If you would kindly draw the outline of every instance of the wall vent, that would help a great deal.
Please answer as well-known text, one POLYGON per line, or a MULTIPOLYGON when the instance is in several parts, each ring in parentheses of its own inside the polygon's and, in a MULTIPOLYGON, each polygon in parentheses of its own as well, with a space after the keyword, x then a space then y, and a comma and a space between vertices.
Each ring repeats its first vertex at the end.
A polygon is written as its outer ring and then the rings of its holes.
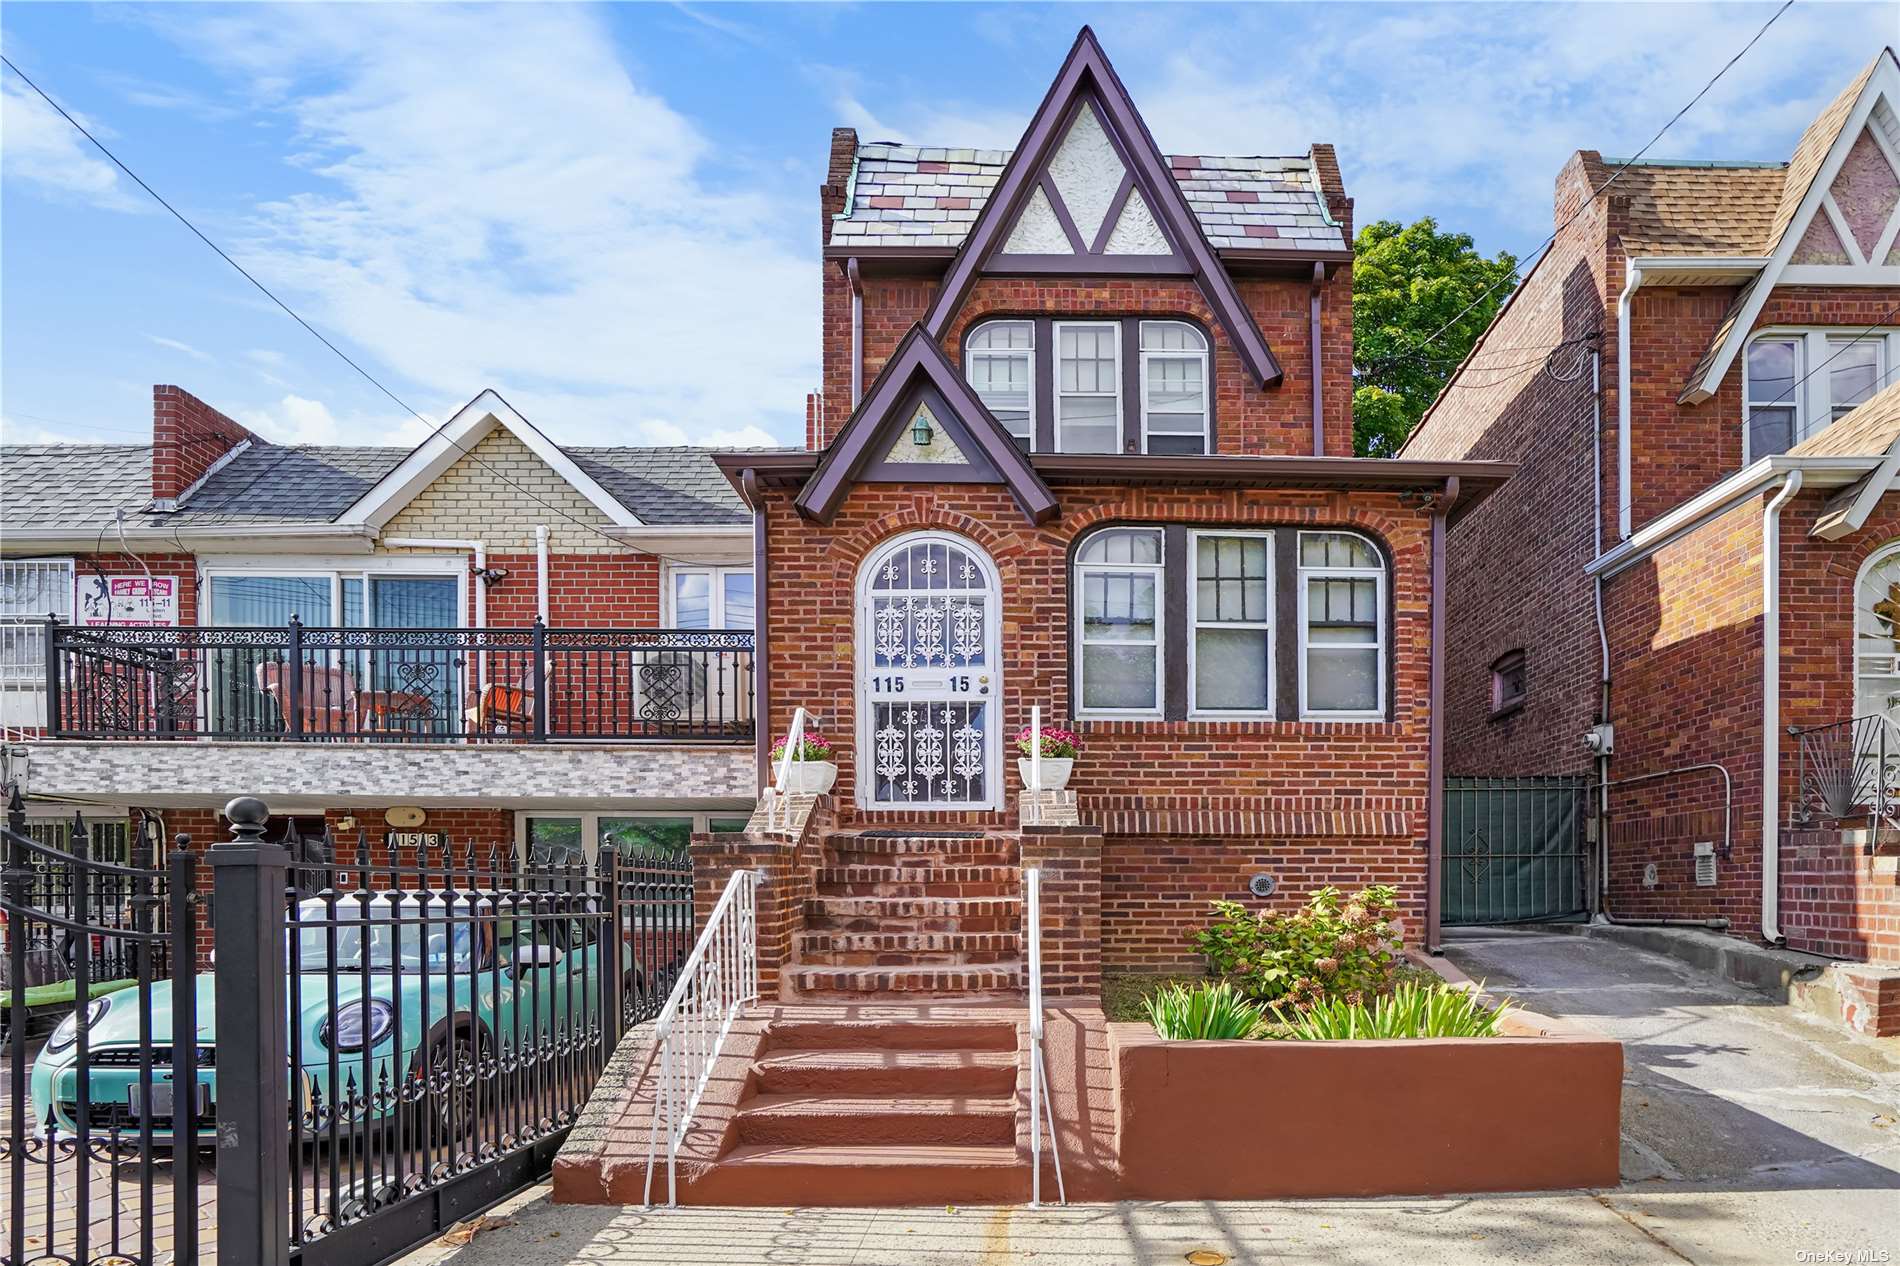
POLYGON ((1713 842, 1697 842, 1693 845, 1694 855, 1695 885, 1702 887, 1711 887, 1717 884, 1716 862, 1713 842))

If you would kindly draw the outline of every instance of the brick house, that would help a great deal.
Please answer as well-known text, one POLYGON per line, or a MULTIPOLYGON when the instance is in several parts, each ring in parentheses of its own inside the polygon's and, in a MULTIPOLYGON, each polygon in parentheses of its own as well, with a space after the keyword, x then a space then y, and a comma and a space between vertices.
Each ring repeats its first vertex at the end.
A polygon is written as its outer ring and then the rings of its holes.
POLYGON ((1556 237, 1401 452, 1409 460, 1507 459, 1520 464, 1512 484, 1458 524, 1450 538, 1446 770, 1455 775, 1577 774, 1603 781, 1592 907, 1620 918, 1716 921, 1731 933, 1840 957, 1900 964, 1900 895, 1885 808, 1893 780, 1880 756, 1900 708, 1900 671, 1889 590, 1900 577, 1900 401, 1893 386, 1900 350, 1900 67, 1887 48, 1811 123, 1788 161, 1633 163, 1610 183, 1619 161, 1579 150, 1556 179, 1556 237))
POLYGON ((809 403, 807 449, 717 456, 756 513, 762 749, 803 707, 836 748, 837 781, 801 851, 776 842, 709 846, 703 874, 756 864, 783 882, 762 918, 766 977, 791 993, 838 997, 896 988, 978 995, 1021 989, 1013 868, 1036 861, 1052 876, 1051 990, 1089 994, 1101 970, 1168 970, 1196 962, 1186 939, 1215 898, 1288 905, 1321 885, 1395 884, 1411 941, 1427 936, 1432 833, 1434 541, 1509 476, 1504 464, 1351 458, 1351 205, 1328 145, 1291 157, 1163 156, 1094 37, 1084 30, 1013 152, 861 142, 850 129, 833 132, 827 183, 821 188, 823 388, 809 403), (958 892, 1006 899, 1007 924, 956 923, 923 935, 902 911, 853 903, 931 895, 889 883, 889 836, 945 836, 985 833, 987 863, 958 892), (1082 742, 1069 787, 1025 803, 1014 740, 1036 709, 1082 742))
POLYGON ((35 830, 58 839, 76 808, 115 849, 144 823, 206 843, 228 838, 216 812, 236 794, 260 795, 277 814, 273 834, 365 833, 378 853, 391 831, 423 831, 506 856, 595 855, 600 842, 683 852, 693 832, 742 830, 760 785, 752 747, 752 532, 743 506, 704 449, 559 446, 492 391, 481 393, 418 447, 285 446, 267 442, 177 386, 157 386, 150 445, 7 446, 0 450, 0 703, 7 781, 24 790, 35 830))

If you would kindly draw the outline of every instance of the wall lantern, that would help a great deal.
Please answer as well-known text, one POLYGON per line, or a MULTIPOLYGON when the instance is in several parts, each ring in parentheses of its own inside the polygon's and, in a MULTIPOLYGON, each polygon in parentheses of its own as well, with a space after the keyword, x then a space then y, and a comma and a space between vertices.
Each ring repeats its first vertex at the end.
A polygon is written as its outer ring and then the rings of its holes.
POLYGON ((912 439, 915 446, 922 448, 927 447, 932 443, 933 437, 930 414, 925 410, 920 408, 914 419, 912 439))

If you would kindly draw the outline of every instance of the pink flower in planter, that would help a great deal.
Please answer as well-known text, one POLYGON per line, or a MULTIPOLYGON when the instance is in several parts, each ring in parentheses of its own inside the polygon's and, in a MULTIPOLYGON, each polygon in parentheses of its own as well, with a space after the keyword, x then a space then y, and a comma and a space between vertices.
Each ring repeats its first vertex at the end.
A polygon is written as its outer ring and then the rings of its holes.
MULTIPOLYGON (((1041 742, 1041 755, 1046 759, 1071 759, 1075 757, 1080 745, 1078 736, 1074 732, 1044 725, 1040 730, 1041 742)), ((1024 726, 1018 733, 1015 740, 1019 750, 1025 758, 1034 755, 1032 727, 1024 726)))
MULTIPOLYGON (((815 761, 832 761, 835 755, 835 747, 821 732, 808 728, 802 731, 800 749, 794 756, 794 760, 815 761)), ((774 742, 770 758, 775 762, 783 758, 789 736, 781 736, 774 742)))

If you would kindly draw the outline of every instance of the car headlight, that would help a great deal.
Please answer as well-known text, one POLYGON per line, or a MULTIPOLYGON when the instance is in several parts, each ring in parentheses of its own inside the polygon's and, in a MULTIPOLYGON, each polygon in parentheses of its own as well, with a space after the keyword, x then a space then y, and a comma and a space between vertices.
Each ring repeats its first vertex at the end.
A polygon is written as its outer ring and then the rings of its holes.
MULTIPOLYGON (((73 1045, 77 1041, 81 1011, 75 1009, 58 1025, 45 1044, 45 1051, 57 1053, 73 1045)), ((85 1023, 88 1029, 96 1024, 109 1008, 109 996, 102 996, 91 1001, 85 1009, 85 1023)))
POLYGON ((367 1005, 367 1016, 363 1002, 353 1002, 340 1007, 319 1031, 319 1039, 326 1047, 338 1051, 356 1051, 374 1047, 386 1038, 393 1026, 394 1010, 389 1002, 372 998, 367 1005))

